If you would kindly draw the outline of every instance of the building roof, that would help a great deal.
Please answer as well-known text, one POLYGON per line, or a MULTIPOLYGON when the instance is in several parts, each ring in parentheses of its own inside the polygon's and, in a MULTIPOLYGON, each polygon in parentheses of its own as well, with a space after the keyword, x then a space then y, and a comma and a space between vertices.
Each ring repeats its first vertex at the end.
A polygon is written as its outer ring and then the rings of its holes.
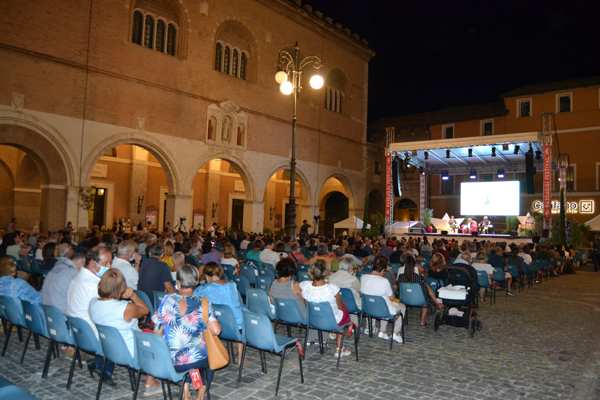
POLYGON ((427 113, 409 115, 382 119, 370 124, 369 130, 382 130, 388 127, 405 128, 426 125, 437 125, 445 123, 449 123, 495 117, 505 115, 508 111, 505 107, 503 102, 497 102, 495 103, 449 108, 427 113))
POLYGON ((518 88, 501 95, 502 98, 506 98, 534 94, 565 90, 569 89, 600 85, 600 76, 576 79, 554 82, 533 85, 529 85, 518 88))

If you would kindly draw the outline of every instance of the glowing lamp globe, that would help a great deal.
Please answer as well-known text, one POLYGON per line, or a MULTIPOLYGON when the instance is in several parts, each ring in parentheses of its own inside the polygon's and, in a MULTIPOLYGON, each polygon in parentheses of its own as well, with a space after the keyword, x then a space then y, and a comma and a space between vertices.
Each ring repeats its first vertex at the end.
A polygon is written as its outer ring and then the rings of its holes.
POLYGON ((291 82, 286 81, 280 84, 280 90, 283 94, 288 95, 292 93, 293 91, 293 86, 291 82))
POLYGON ((275 78, 275 79, 278 84, 281 84, 287 80, 287 75, 285 71, 280 71, 276 73, 275 78))
POLYGON ((319 75, 313 75, 310 80, 310 84, 313 89, 319 89, 323 87, 324 83, 324 82, 323 78, 319 75))

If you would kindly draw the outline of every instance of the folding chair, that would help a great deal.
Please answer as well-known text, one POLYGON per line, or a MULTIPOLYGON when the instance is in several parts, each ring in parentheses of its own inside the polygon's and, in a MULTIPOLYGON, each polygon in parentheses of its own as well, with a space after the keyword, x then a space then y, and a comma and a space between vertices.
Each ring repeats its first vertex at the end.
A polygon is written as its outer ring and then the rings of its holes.
POLYGON ((237 360, 234 356, 233 349, 233 342, 238 343, 243 343, 246 341, 238 328, 237 321, 232 309, 228 305, 214 304, 213 302, 213 309, 221 326, 221 332, 218 338, 227 342, 228 350, 231 355, 233 364, 237 364, 237 360))
POLYGON ((0 296, 0 304, 8 320, 8 330, 6 334, 4 346, 2 352, 2 357, 4 357, 8 344, 12 331, 13 327, 17 327, 18 332, 20 341, 22 341, 22 328, 28 329, 27 328, 25 317, 22 311, 18 308, 14 299, 8 296, 0 296))
MULTIPOLYGON (((398 299, 408 308, 416 308, 420 311, 427 303, 420 284, 416 283, 400 283, 398 286, 398 299)), ((406 315, 404 319, 408 323, 408 316, 406 315)), ((429 323, 427 323, 427 332, 429 329, 429 323)), ((419 311, 419 322, 421 317, 419 311)), ((408 315, 408 309, 406 313, 408 315)))
POLYGON ((29 331, 24 344, 23 352, 21 357, 20 364, 22 367, 24 358, 31 335, 33 334, 36 349, 40 350, 39 336, 50 339, 44 318, 37 307, 32 303, 25 300, 21 300, 26 324, 29 331))
MULTIPOLYGON (((361 332, 362 326, 363 315, 367 315, 369 319, 373 318, 377 320, 386 320, 392 323, 392 331, 397 318, 403 318, 402 312, 399 312, 395 315, 391 315, 387 304, 382 296, 373 296, 362 294, 362 311, 360 321, 359 319, 358 336, 361 332)), ((402 323, 401 336, 404 342, 404 325, 402 323)), ((392 350, 392 346, 394 341, 392 336, 390 338, 390 351, 392 350)), ((369 331, 370 331, 369 336, 372 337, 373 329, 371 325, 369 331)))
MULTIPOLYGON (((277 328, 280 323, 287 326, 287 333, 288 337, 291 337, 291 327, 294 326, 303 329, 308 329, 308 322, 306 317, 303 317, 301 311, 296 302, 292 299, 283 299, 273 298, 276 311, 276 316, 274 330, 275 334, 277 332, 277 328)), ((307 337, 306 334, 303 346, 304 351, 306 352, 307 344, 307 337)))

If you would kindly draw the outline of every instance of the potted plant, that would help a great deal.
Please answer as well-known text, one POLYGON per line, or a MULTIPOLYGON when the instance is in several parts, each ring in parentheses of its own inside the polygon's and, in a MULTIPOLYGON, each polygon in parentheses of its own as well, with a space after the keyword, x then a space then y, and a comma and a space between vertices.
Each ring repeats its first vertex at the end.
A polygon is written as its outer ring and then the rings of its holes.
POLYGON ((425 208, 423 212, 423 223, 426 227, 426 231, 427 233, 431 233, 433 232, 432 221, 433 213, 433 209, 425 208))

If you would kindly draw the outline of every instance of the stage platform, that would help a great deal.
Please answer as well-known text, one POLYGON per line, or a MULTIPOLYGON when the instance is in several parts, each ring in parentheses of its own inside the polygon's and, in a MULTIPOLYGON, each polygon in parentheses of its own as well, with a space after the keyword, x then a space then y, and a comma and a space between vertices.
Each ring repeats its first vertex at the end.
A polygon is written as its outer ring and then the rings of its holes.
POLYGON ((465 240, 471 240, 477 239, 477 241, 491 241, 492 243, 499 242, 505 242, 509 244, 514 243, 518 245, 524 243, 531 243, 533 237, 527 236, 514 236, 503 234, 482 234, 475 236, 468 234, 457 233, 455 234, 449 233, 445 234, 437 233, 425 233, 414 232, 410 233, 405 233, 399 236, 426 237, 431 241, 443 238, 443 239, 450 240, 454 239, 461 243, 465 240))

